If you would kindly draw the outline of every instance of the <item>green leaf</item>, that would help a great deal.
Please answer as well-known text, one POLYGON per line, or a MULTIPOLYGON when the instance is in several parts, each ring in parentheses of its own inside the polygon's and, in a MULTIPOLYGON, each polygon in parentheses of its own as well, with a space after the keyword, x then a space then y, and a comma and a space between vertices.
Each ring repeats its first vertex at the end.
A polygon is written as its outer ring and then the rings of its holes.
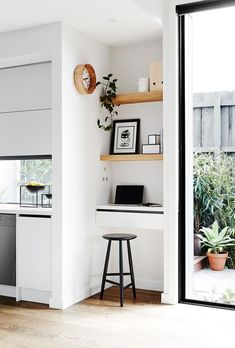
POLYGON ((218 227, 218 223, 219 222, 215 221, 212 226, 212 229, 216 235, 218 235, 219 225, 218 227))
POLYGON ((221 239, 224 238, 228 231, 229 227, 227 226, 224 228, 223 228, 219 235, 221 239))

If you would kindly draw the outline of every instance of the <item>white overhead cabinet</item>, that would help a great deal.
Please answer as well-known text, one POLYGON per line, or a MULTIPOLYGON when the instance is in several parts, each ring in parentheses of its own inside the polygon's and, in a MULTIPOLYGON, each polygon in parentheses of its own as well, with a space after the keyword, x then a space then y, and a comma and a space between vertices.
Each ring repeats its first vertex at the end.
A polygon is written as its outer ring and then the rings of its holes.
POLYGON ((9 112, 31 110, 43 108, 51 108, 51 62, 46 62, 44 63, 40 63, 20 66, 16 66, 2 69, 0 69, 0 112, 9 112))
POLYGON ((8 68, 0 69, 0 156, 46 155, 52 153, 51 144, 51 62, 45 62, 36 64, 12 67, 8 68))
POLYGON ((37 110, 33 112, 25 112, 4 114, 0 114, 0 156, 15 156, 46 155, 51 154, 51 110, 37 110))
POLYGON ((51 289, 51 216, 28 216, 20 215, 17 219, 17 285, 19 288, 19 299, 30 300, 34 300, 37 302, 44 302, 48 303, 51 289), (35 299, 31 297, 35 295, 35 299))

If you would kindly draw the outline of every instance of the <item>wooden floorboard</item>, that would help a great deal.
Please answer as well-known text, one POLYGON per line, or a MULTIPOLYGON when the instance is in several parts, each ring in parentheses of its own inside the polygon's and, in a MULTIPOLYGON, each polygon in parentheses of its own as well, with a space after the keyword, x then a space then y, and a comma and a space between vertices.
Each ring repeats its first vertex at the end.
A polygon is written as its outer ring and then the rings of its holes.
POLYGON ((119 307, 118 289, 112 288, 105 292, 103 301, 99 300, 98 294, 63 311, 50 309, 46 306, 24 302, 17 303, 11 299, 0 298, 0 348, 68 348, 72 347, 81 348, 201 348, 234 346, 234 333, 235 316, 234 312, 182 305, 170 306, 160 304, 160 293, 138 290, 136 300, 132 300, 131 289, 125 290, 125 300, 123 308, 119 307))
MULTIPOLYGON (((160 292, 145 290, 137 289, 137 298, 133 299, 132 293, 132 289, 126 289, 124 292, 124 305, 139 304, 139 305, 150 304, 160 304, 161 302, 161 294, 160 292)), ((116 287, 111 287, 105 291, 104 297, 102 301, 99 300, 99 294, 93 296, 86 300, 85 303, 89 303, 98 305, 102 305, 119 306, 119 289, 116 287)))

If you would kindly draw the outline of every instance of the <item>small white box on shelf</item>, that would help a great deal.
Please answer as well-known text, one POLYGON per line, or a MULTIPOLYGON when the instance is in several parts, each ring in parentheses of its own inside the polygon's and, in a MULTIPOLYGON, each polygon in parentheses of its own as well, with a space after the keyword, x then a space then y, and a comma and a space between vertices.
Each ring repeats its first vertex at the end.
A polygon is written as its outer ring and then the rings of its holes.
POLYGON ((143 144, 142 146, 142 150, 143 154, 159 154, 160 152, 160 145, 158 144, 143 144))
POLYGON ((151 145, 156 144, 160 145, 160 134, 150 134, 152 135, 148 135, 148 142, 149 146, 151 143, 151 145))

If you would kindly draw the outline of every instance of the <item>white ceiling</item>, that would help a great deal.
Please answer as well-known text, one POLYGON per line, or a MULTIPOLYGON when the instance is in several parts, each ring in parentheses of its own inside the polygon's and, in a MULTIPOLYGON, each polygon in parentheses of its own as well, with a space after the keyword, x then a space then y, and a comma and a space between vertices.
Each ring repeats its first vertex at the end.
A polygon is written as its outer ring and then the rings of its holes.
POLYGON ((155 5, 153 12, 153 0, 69 0, 0 0, 0 32, 12 31, 59 21, 64 21, 74 26, 94 38, 110 46, 115 46, 154 38, 161 36, 162 26, 162 17, 161 8, 164 0, 154 0, 154 4, 160 4, 159 10, 159 14, 155 15, 158 9, 155 5))

